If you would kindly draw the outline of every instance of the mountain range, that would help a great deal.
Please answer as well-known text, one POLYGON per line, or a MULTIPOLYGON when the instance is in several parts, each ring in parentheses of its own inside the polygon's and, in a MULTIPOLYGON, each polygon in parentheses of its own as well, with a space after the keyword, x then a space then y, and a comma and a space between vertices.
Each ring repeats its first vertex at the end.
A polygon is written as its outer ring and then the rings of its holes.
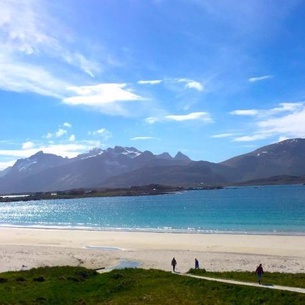
POLYGON ((17 160, 14 165, 0 172, 0 194, 58 191, 81 188, 113 188, 148 185, 153 183, 157 184, 181 186, 195 186, 244 184, 248 181, 276 181, 283 180, 301 181, 305 176, 305 139, 297 139, 290 139, 263 147, 249 153, 238 156, 219 163, 214 163, 206 161, 193 161, 188 157, 180 152, 173 157, 167 153, 156 155, 149 151, 142 152, 133 147, 117 147, 105 149, 95 148, 87 153, 81 154, 74 158, 65 158, 52 154, 47 154, 40 151, 28 158, 17 160))

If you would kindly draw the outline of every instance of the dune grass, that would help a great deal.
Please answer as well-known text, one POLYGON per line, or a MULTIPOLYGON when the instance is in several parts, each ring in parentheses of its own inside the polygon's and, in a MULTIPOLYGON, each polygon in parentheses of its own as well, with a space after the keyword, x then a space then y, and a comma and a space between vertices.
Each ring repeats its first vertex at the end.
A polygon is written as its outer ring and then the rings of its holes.
POLYGON ((301 305, 305 304, 305 294, 277 291, 273 290, 225 284, 213 282, 175 275, 169 272, 157 270, 130 269, 116 270, 107 273, 99 274, 94 271, 79 267, 49 267, 34 269, 27 271, 0 273, 0 304, 48 304, 52 305, 71 304, 87 305, 110 304, 114 305, 119 304, 171 304, 185 304, 189 305, 196 304, 214 305, 231 304, 253 305, 258 304, 290 304, 301 305))

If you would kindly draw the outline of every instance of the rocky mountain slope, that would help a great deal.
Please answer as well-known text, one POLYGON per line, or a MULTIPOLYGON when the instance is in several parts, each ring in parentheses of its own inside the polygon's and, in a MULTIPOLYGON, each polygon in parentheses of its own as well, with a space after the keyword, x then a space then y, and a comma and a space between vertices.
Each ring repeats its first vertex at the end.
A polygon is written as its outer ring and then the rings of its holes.
POLYGON ((305 175, 305 139, 290 139, 263 147, 249 153, 232 158, 221 163, 223 165, 232 169, 231 174, 226 178, 231 181, 244 181, 256 179, 267 178, 273 176, 287 175, 296 176, 305 175))
POLYGON ((132 147, 127 148, 117 146, 114 148, 109 148, 105 150, 97 148, 85 154, 83 154, 71 159, 59 157, 55 155, 40 152, 28 158, 19 160, 10 168, 5 170, 5 174, 0 177, 0 193, 11 193, 65 190, 75 188, 81 188, 100 187, 106 179, 136 170, 148 166, 152 167, 156 166, 183 165, 189 163, 191 159, 179 152, 174 158, 167 154, 155 155, 148 151, 142 152, 132 147))
POLYGON ((10 193, 58 191, 78 188, 125 187, 147 185, 153 183, 168 185, 193 186, 242 183, 249 180, 264 179, 274 176, 292 176, 296 177, 305 175, 305 139, 292 139, 266 146, 249 153, 235 157, 220 163, 213 163, 206 161, 193 161, 179 151, 174 158, 167 153, 156 155, 148 151, 142 152, 133 147, 122 147, 118 146, 104 150, 97 148, 89 152, 70 159, 40 152, 28 158, 19 160, 11 167, 0 172, 0 194, 10 193))

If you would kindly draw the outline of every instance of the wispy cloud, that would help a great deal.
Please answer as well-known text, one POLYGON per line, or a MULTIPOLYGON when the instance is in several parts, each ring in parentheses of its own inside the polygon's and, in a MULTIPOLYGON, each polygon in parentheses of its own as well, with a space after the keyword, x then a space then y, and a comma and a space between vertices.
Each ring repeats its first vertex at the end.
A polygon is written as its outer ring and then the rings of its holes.
POLYGON ((36 93, 41 95, 54 97, 60 99, 64 97, 68 83, 56 77, 48 71, 41 67, 33 65, 18 61, 14 57, 9 55, 5 56, 0 52, 0 88, 7 91, 24 92, 29 92, 36 93))
POLYGON ((234 134, 230 133, 222 133, 224 134, 220 134, 212 135, 212 138, 226 138, 234 136, 234 134))
POLYGON ((243 116, 258 117, 268 117, 276 115, 280 115, 286 113, 297 112, 302 110, 304 106, 304 103, 297 102, 299 103, 279 103, 278 107, 267 109, 249 109, 235 110, 230 112, 231 115, 243 116))
MULTIPOLYGON (((53 7, 48 1, 24 0, 3 0, 0 5, 0 67, 0 89, 18 92, 28 92, 51 97, 61 100, 64 104, 75 107, 85 107, 112 116, 134 116, 138 113, 153 114, 149 111, 156 108, 141 104, 149 99, 134 90, 135 84, 128 84, 124 82, 112 83, 97 83, 94 76, 100 76, 102 63, 97 62, 89 56, 90 52, 83 43, 79 50, 81 36, 68 26, 60 14, 53 14, 53 9, 58 10, 57 3, 53 7)), ((146 79, 138 80, 137 84, 153 86, 164 82, 181 83, 180 87, 200 91, 205 89, 200 82, 188 78, 154 79, 146 79)), ((144 92, 150 97, 150 105, 156 105, 157 98, 151 87, 151 92, 144 92)), ((49 133, 47 137, 52 137, 55 133, 49 133)), ((110 58, 112 54, 108 54, 104 57, 110 58)), ((63 130, 56 135, 63 135, 63 130)), ((69 127, 63 125, 63 129, 69 127)), ((103 47, 99 45, 98 49, 103 47)))
POLYGON ((268 130, 270 133, 277 134, 280 136, 291 137, 305 137, 305 105, 303 105, 302 109, 293 112, 285 115, 276 117, 272 117, 262 120, 257 123, 258 127, 264 130, 268 130))
POLYGON ((131 138, 132 141, 147 140, 155 139, 153 137, 147 136, 137 136, 139 137, 135 137, 131 138))
POLYGON ((73 32, 69 29, 58 19, 52 13, 52 8, 47 1, 25 0, 3 0, 0 4, 0 42, 1 46, 0 51, 0 89, 8 91, 23 92, 29 92, 61 99, 69 97, 69 93, 66 88, 73 86, 71 82, 71 71, 73 71, 74 79, 78 78, 85 79, 87 75, 92 76, 100 70, 99 63, 87 59, 85 55, 75 49, 73 32))
POLYGON ((138 84, 147 85, 154 85, 159 84, 163 81, 161 80, 142 80, 138 81, 138 84))
POLYGON ((23 55, 30 56, 33 64, 39 66, 39 61, 43 56, 51 60, 59 60, 69 65, 77 68, 89 75, 94 77, 94 73, 99 70, 99 66, 96 62, 92 62, 77 50, 75 51, 71 43, 74 39, 72 31, 65 26, 62 22, 51 14, 52 8, 47 1, 39 2, 35 0, 1 0, 0 19, 0 25, 3 35, 0 35, 1 43, 3 47, 1 53, 15 55, 17 60, 16 64, 21 63, 27 58, 21 56, 23 55))
POLYGON ((248 79, 248 81, 253 83, 256 82, 272 78, 274 76, 270 75, 266 75, 264 76, 256 77, 252 77, 248 79))
POLYGON ((164 116, 154 117, 149 117, 145 119, 145 122, 149 124, 154 124, 158 122, 173 121, 179 122, 194 121, 198 121, 206 123, 213 123, 213 119, 211 117, 209 113, 205 112, 191 112, 193 113, 175 115, 177 114, 169 114, 164 116))
MULTIPOLYGON (((90 105, 95 96, 86 96, 82 94, 78 97, 72 96, 68 88, 77 88, 73 83, 71 75, 69 72, 76 68, 81 72, 93 77, 95 73, 100 71, 99 63, 87 59, 85 55, 75 49, 73 32, 68 28, 59 20, 51 14, 52 8, 48 6, 48 2, 38 2, 35 0, 5 0, 0 2, 0 42, 1 46, 0 53, 0 88, 7 91, 24 92, 31 92, 41 95, 54 97, 61 100, 70 105, 81 104, 90 105), (82 101, 83 97, 90 99, 88 103, 82 101)), ((117 90, 114 99, 129 100, 137 96, 129 91, 122 91, 117 90)), ((101 101, 101 95, 105 99, 105 95, 110 94, 109 90, 103 95, 99 94, 99 101, 101 101)), ((123 112, 122 107, 118 107, 120 112, 123 112)), ((115 114, 115 109, 111 109, 112 114, 115 114)), ((79 87, 80 90, 85 87, 79 87)))
MULTIPOLYGON (((236 137, 233 141, 242 142, 253 141, 265 139, 272 137, 284 138, 305 137, 305 102, 300 102, 296 103, 281 103, 276 107, 268 109, 253 110, 248 110, 249 111, 248 115, 254 119, 253 125, 251 125, 248 121, 247 125, 249 126, 253 126, 254 132, 253 131, 251 135, 249 131, 247 135, 236 137)), ((240 112, 236 111, 231 112, 231 114, 246 115, 247 109, 240 112)))
POLYGON ((260 140, 266 139, 270 137, 272 135, 270 134, 254 134, 256 135, 243 136, 237 137, 232 140, 235 142, 250 142, 260 140))
POLYGON ((32 92, 41 95, 54 97, 61 100, 66 104, 72 106, 77 106, 81 105, 91 107, 107 114, 116 115, 128 115, 127 104, 123 106, 120 102, 145 100, 142 97, 132 92, 131 89, 128 89, 126 84, 118 83, 120 84, 110 83, 98 84, 90 86, 77 86, 73 85, 68 81, 62 80, 48 71, 41 67, 31 65, 16 61, 9 56, 3 56, 0 50, 0 89, 18 92, 32 92))
POLYGON ((195 112, 191 113, 182 115, 169 115, 165 116, 165 119, 170 120, 181 122, 186 121, 192 121, 196 120, 199 121, 203 121, 207 123, 212 123, 213 121, 209 113, 205 112, 195 112))
POLYGON ((278 107, 272 108, 269 110, 265 111, 266 114, 273 115, 288 112, 298 112, 303 110, 304 106, 304 102, 299 102, 297 103, 280 103, 278 107))
POLYGON ((186 78, 165 78, 167 79, 148 80, 141 80, 137 82, 138 84, 145 85, 156 85, 162 83, 169 85, 171 85, 175 83, 182 83, 184 84, 184 88, 190 89, 194 89, 197 91, 204 91, 204 87, 200 82, 186 78))
POLYGON ((149 117, 145 119, 145 122, 149 124, 153 124, 157 122, 161 121, 161 119, 157 117, 149 117))

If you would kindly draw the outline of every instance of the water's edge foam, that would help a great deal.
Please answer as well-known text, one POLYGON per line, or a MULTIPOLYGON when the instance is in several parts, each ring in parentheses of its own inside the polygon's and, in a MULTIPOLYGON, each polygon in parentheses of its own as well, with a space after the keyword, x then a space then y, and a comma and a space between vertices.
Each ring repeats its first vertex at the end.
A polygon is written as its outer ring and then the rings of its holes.
POLYGON ((10 228, 28 229, 53 230, 73 230, 80 231, 113 232, 125 232, 136 233, 134 232, 143 233, 178 234, 213 234, 236 235, 256 235, 287 236, 305 236, 305 232, 287 232, 265 231, 236 231, 214 230, 197 230, 193 229, 189 230, 181 229, 161 228, 155 229, 157 228, 112 228, 106 227, 104 228, 72 226, 45 226, 33 225, 29 226, 19 225, 14 225, 0 224, 0 229, 3 228, 9 229, 10 228))

